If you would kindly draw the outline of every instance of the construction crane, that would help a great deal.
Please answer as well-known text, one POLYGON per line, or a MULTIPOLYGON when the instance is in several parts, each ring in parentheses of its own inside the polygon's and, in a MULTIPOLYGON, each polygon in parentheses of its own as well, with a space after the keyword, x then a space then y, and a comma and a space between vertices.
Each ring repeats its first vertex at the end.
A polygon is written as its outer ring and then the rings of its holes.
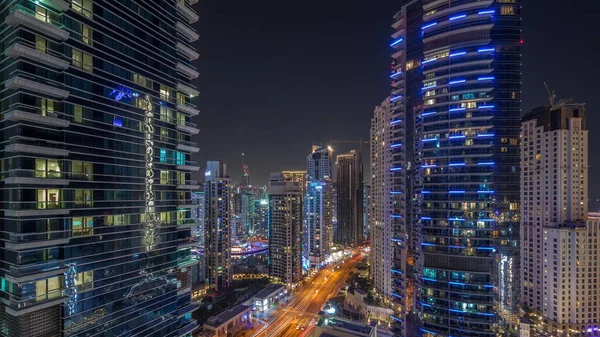
POLYGON ((556 106, 556 94, 555 90, 552 90, 552 92, 546 82, 544 82, 544 85, 548 94, 550 103, 550 107, 553 108, 556 106))

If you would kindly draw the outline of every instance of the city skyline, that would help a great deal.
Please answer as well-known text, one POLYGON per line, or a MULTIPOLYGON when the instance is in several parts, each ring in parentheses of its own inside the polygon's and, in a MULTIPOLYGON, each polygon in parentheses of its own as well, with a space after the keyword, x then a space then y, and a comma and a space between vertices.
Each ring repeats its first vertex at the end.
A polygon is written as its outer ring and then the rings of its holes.
MULTIPOLYGON (((389 14, 400 10, 402 1, 381 0, 367 6, 358 1, 348 1, 341 7, 332 2, 319 4, 317 10, 314 3, 293 4, 294 11, 286 11, 288 5, 272 1, 257 3, 237 2, 233 5, 211 1, 197 4, 200 17, 199 33, 203 38, 196 44, 203 58, 197 67, 202 75, 195 82, 200 89, 202 132, 193 139, 202 145, 201 151, 193 157, 198 163, 219 159, 229 163, 232 181, 241 181, 241 152, 245 153, 245 162, 252 170, 253 184, 266 186, 271 172, 287 169, 302 169, 305 149, 312 144, 327 145, 328 140, 349 140, 368 139, 370 115, 374 106, 383 100, 388 89, 389 56, 386 52, 390 42, 389 14), (255 66, 246 69, 250 74, 234 81, 228 80, 238 72, 232 61, 241 46, 252 51, 246 62, 255 66), (285 127, 277 126, 289 117, 306 131, 291 139, 285 127), (219 129, 237 130, 217 145, 209 145, 219 129), (239 42, 237 23, 244 22, 246 33, 243 41, 239 42), (307 127, 308 121, 319 115, 325 115, 325 122, 307 127), (269 158, 270 151, 280 153, 276 162, 269 158), (311 78, 327 79, 322 83, 308 84, 311 78), (294 68, 284 69, 287 60, 294 60, 294 68), (230 101, 227 97, 234 91, 238 99, 230 101), (343 53, 351 57, 340 57, 340 48, 349 50, 343 53), (285 18, 276 18, 281 11, 287 12, 285 18), (248 136, 253 138, 252 145, 247 142, 248 136), (294 27, 286 25, 287 21, 294 22, 294 27), (356 118, 343 118, 350 114, 356 118), (266 127, 270 132, 261 132, 266 127), (291 103, 300 100, 299 105, 291 103)), ((590 1, 567 2, 563 0, 530 0, 523 6, 523 114, 536 107, 548 104, 544 81, 563 98, 571 97, 577 101, 587 102, 589 111, 600 109, 600 103, 593 102, 594 88, 590 81, 600 70, 587 67, 594 52, 600 50, 600 41, 588 40, 578 31, 594 31, 594 19, 600 4, 590 1), (575 47, 582 59, 565 67, 564 61, 575 47), (554 48, 557 40, 565 47, 554 48)), ((600 178, 595 180, 591 169, 590 198, 600 198, 600 178)), ((356 144, 333 144, 335 155, 357 148, 356 144)), ((589 115, 590 130, 600 126, 600 116, 589 115)), ((600 156, 590 156, 590 166, 600 168, 600 156)), ((591 134, 590 143, 600 142, 600 135, 591 134)))

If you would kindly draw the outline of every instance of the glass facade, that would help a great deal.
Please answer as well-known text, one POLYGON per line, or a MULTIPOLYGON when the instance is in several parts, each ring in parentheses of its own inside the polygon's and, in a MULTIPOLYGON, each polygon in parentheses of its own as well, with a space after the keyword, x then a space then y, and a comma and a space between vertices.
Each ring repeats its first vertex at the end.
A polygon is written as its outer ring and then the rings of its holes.
POLYGON ((424 0, 422 25, 423 57, 421 63, 423 107, 416 117, 420 135, 418 150, 421 180, 419 209, 423 259, 419 306, 423 325, 421 329, 425 336, 470 336, 515 335, 518 324, 519 268, 519 135, 521 104, 520 0, 489 1, 461 0, 452 2, 424 0))
POLYGON ((198 327, 189 314, 197 307, 190 303, 192 248, 191 191, 200 187, 190 179, 191 172, 200 168, 189 158, 197 149, 189 137, 199 131, 190 118, 198 113, 192 102, 198 93, 189 82, 198 75, 191 62, 198 57, 190 43, 198 37, 190 26, 197 18, 188 1, 159 0, 150 2, 87 0, 13 0, 0 3, 0 21, 2 25, 2 90, 0 94, 1 131, 0 174, 0 212, 3 244, 0 248, 1 280, 0 329, 5 336, 187 336, 198 327))

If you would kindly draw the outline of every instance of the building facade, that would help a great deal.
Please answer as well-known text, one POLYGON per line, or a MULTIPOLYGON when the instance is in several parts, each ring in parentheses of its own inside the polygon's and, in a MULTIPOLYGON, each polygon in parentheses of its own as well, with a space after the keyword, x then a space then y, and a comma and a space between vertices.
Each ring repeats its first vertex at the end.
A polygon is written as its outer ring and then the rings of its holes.
POLYGON ((269 277, 272 283, 284 284, 290 287, 302 280, 302 251, 301 246, 302 214, 303 210, 302 205, 303 197, 300 182, 294 180, 286 177, 280 173, 272 173, 270 177, 269 188, 269 207, 270 211, 268 217, 269 221, 269 277))
POLYGON ((226 165, 219 161, 208 161, 205 176, 204 195, 205 193, 206 233, 205 247, 206 261, 206 283, 210 289, 220 293, 228 289, 232 278, 232 271, 231 250, 232 246, 231 233, 231 182, 226 172, 226 165))
POLYGON ((302 244, 303 246, 303 264, 305 268, 319 265, 325 262, 330 250, 331 238, 333 227, 332 217, 333 211, 332 170, 332 152, 330 148, 324 147, 313 146, 313 151, 307 158, 307 187, 304 199, 303 236, 302 244))
POLYGON ((0 245, 1 280, 0 331, 3 336, 84 336, 103 335, 190 336, 197 325, 189 316, 196 306, 190 304, 191 276, 188 268, 191 257, 193 219, 190 215, 191 191, 200 187, 190 180, 190 172, 199 169, 190 159, 191 153, 199 150, 189 137, 200 131, 190 118, 200 113, 192 103, 198 93, 190 83, 198 74, 191 62, 199 57, 191 43, 199 38, 191 25, 199 18, 188 2, 164 0, 150 2, 80 1, 51 0, 41 1, 3 1, 0 5, 0 20, 3 33, 0 102, 0 148, 0 221, 3 235, 0 245))
POLYGON ((302 190, 301 191, 303 195, 305 194, 306 190, 306 181, 307 171, 303 170, 289 170, 285 171, 281 171, 282 176, 285 178, 290 178, 294 181, 295 181, 299 182, 302 190))
POLYGON ((520 210, 519 165, 519 135, 521 104, 521 29, 521 1, 466 1, 454 2, 422 0, 423 21, 419 29, 422 37, 423 55, 405 61, 405 68, 420 67, 423 75, 422 90, 423 107, 415 118, 420 130, 419 155, 422 184, 419 208, 423 265, 418 304, 423 322, 422 331, 425 336, 485 336, 518 334, 519 318, 519 214, 520 210))
POLYGON ((362 245, 364 233, 363 224, 363 175, 362 154, 357 151, 353 150, 349 153, 341 154, 336 157, 336 166, 337 170, 336 179, 336 184, 337 230, 335 243, 347 246, 357 246, 362 245))
POLYGON ((599 276, 594 263, 598 260, 598 214, 588 220, 588 134, 585 105, 561 100, 558 104, 535 109, 522 119, 521 166, 521 203, 522 207, 521 228, 521 265, 523 269, 521 276, 521 294, 522 304, 535 324, 531 333, 535 336, 585 336, 600 324, 597 307, 594 303, 599 276))
MULTIPOLYGON (((192 251, 194 258, 198 260, 198 263, 191 266, 192 274, 192 282, 196 288, 198 288, 197 284, 204 284, 206 277, 206 257, 204 249, 205 245, 206 225, 205 208, 205 200, 203 191, 196 191, 191 194, 193 207, 191 210, 191 216, 195 223, 195 227, 192 228, 192 233, 197 245, 192 251)), ((194 292, 192 292, 192 299, 194 296, 194 292)))

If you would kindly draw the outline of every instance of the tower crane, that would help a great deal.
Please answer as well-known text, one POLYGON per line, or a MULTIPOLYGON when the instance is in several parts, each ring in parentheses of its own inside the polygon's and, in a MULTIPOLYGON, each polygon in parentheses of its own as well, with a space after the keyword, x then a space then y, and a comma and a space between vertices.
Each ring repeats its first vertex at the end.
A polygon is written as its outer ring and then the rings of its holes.
POLYGON ((544 84, 544 85, 548 94, 551 108, 554 108, 556 104, 556 94, 555 90, 550 90, 548 85, 545 81, 544 84))

